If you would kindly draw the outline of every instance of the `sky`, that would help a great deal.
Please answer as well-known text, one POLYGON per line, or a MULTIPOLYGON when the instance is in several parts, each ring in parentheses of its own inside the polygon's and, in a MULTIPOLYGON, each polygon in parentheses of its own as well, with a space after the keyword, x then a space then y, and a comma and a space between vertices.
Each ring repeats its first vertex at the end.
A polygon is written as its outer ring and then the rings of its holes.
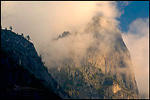
POLYGON ((89 44, 93 42, 90 35, 79 35, 75 38, 71 37, 72 40, 69 39, 54 45, 50 41, 65 31, 76 32, 80 32, 82 33, 88 23, 89 23, 93 16, 97 15, 101 15, 104 19, 102 24, 103 28, 110 29, 107 31, 114 31, 112 26, 116 26, 122 34, 122 37, 131 55, 135 76, 140 93, 149 93, 148 89, 149 87, 149 29, 149 1, 110 1, 103 2, 95 1, 80 1, 66 2, 58 1, 60 2, 55 1, 51 2, 42 1, 36 2, 32 1, 28 2, 20 1, 1 1, 1 24, 3 28, 7 27, 12 26, 14 32, 19 33, 19 34, 24 33, 24 36, 30 35, 31 39, 31 42, 33 42, 39 54, 46 52, 50 55, 53 55, 53 59, 55 57, 54 52, 58 51, 57 52, 60 56, 64 56, 69 49, 66 47, 75 48, 76 55, 80 55, 85 51, 81 51, 76 48, 81 48, 84 50, 89 44), (113 23, 111 28, 105 20, 106 18, 113 23), (74 44, 72 45, 68 44, 68 41, 74 44), (61 52, 59 51, 61 47, 61 52))
MULTIPOLYGON (((118 20, 120 21, 120 28, 123 34, 123 37, 124 41, 130 52, 132 61, 134 67, 134 71, 136 79, 140 92, 144 93, 149 93, 149 58, 149 1, 131 1, 133 2, 128 2, 126 7, 124 7, 124 12, 118 20), (148 86, 148 87, 141 87, 144 85, 148 86), (143 73, 141 72, 142 70, 143 72, 143 73), (146 91, 148 92, 145 92, 146 91)), ((122 9, 121 7, 120 9, 122 9)))
POLYGON ((123 10, 124 13, 122 14, 120 18, 117 19, 120 21, 120 26, 122 31, 124 32, 128 30, 129 30, 129 24, 131 24, 131 22, 138 18, 145 18, 149 17, 149 1, 130 1, 123 6, 122 2, 119 1, 118 4, 118 9, 123 10))

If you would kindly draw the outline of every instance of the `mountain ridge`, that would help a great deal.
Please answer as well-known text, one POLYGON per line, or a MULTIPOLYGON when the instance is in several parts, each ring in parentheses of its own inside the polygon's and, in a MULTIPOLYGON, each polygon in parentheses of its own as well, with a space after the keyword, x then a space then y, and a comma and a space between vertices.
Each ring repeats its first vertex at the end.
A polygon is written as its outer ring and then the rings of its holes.
MULTIPOLYGON (((12 59, 12 61, 16 63, 18 67, 18 68, 23 67, 22 71, 23 70, 27 70, 30 76, 30 74, 35 77, 34 79, 38 80, 42 80, 37 82, 40 82, 36 84, 40 84, 46 89, 47 87, 52 94, 59 95, 56 97, 61 98, 70 98, 70 96, 63 91, 61 87, 57 83, 51 76, 48 72, 47 68, 44 65, 41 59, 38 55, 34 47, 33 43, 32 43, 27 40, 22 36, 15 33, 10 30, 5 30, 1 29, 1 51, 5 51, 8 56, 10 56, 6 58, 8 59, 12 59)), ((8 76, 11 80, 14 79, 15 81, 14 77, 8 76)), ((10 84, 15 85, 14 83, 11 83, 11 81, 7 80, 10 84)), ((8 67, 6 62, 2 65, 8 67)), ((2 75, 6 75, 7 77, 7 74, 2 74, 1 75, 2 78, 2 75)), ((15 67, 11 66, 12 69, 15 69, 13 68, 15 67)), ((17 84, 22 85, 21 83, 19 84, 19 83, 17 84)), ((5 52, 1 52, 2 54, 5 52)), ((11 74, 12 76, 14 75, 12 74, 11 74)), ((5 62, 5 59, 4 60, 5 62)), ((26 71, 25 72, 26 74, 26 71)), ((3 83, 3 80, 2 81, 3 83)))
MULTIPOLYGON (((132 64, 130 54, 123 40, 120 32, 111 21, 99 16, 95 16, 89 24, 88 24, 86 29, 82 32, 70 33, 69 31, 65 31, 60 35, 56 38, 51 41, 53 43, 67 43, 68 48, 68 52, 64 52, 69 55, 63 55, 65 56, 58 60, 54 59, 55 63, 50 63, 50 65, 47 65, 49 69, 44 66, 41 56, 38 56, 33 44, 23 37, 23 35, 18 35, 10 30, 5 30, 1 29, 1 44, 2 50, 6 51, 16 64, 23 67, 26 71, 27 69, 29 74, 36 76, 32 79, 38 79, 37 81, 42 84, 45 88, 49 89, 62 98, 81 99, 136 99, 140 98, 139 94, 138 89, 132 68, 132 64), (90 36, 90 43, 89 40, 83 40, 90 36), (75 44, 81 44, 81 42, 85 42, 80 46, 75 44), (82 48, 85 44, 89 44, 82 48), (102 23, 105 22, 105 25, 102 23)), ((52 58, 51 59, 47 59, 49 63, 52 58)))

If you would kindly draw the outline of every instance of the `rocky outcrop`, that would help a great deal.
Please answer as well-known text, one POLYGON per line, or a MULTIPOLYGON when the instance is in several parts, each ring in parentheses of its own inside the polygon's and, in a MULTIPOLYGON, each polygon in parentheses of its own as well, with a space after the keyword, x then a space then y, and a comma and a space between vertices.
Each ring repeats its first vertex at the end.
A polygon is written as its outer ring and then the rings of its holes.
POLYGON ((61 34, 63 35, 59 35, 56 39, 55 37, 53 40, 57 40, 64 37, 69 36, 71 33, 69 31, 65 31, 61 34))

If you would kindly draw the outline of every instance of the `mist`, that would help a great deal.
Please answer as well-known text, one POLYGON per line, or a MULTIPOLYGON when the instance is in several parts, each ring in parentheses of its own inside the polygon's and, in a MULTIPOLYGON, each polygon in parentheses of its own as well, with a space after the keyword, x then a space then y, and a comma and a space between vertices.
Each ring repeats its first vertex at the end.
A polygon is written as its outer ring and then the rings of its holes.
MULTIPOLYGON (((108 42, 107 39, 113 41, 115 37, 112 36, 117 33, 122 33, 118 28, 120 23, 115 19, 120 17, 122 13, 117 8, 117 2, 111 1, 88 1, 84 2, 74 1, 68 1, 66 2, 62 1, 56 2, 58 1, 49 2, 51 1, 40 1, 36 2, 30 1, 31 2, 16 1, 10 2, 12 1, 1 1, 1 24, 3 28, 11 26, 13 27, 13 31, 20 34, 24 32, 24 36, 30 35, 31 38, 31 42, 33 42, 35 47, 39 54, 43 55, 43 60, 48 68, 54 65, 59 62, 66 58, 81 59, 85 56, 87 48, 92 45, 97 45, 101 48, 105 46, 104 50, 100 49, 104 52, 108 51, 110 48, 110 44, 113 45, 113 42, 108 42), (67 36, 56 41, 51 41, 56 38, 64 32, 64 31, 68 31, 72 34, 67 36), (98 38, 94 38, 98 35, 103 35, 105 43, 98 43, 98 38), (96 23, 94 22, 99 21, 96 23)), ((150 21, 140 19, 132 23, 129 31, 123 34, 123 38, 126 45, 130 52, 133 65, 134 65, 134 72, 135 76, 140 92, 146 92, 149 87, 148 83, 149 79, 148 64, 148 41, 148 35, 149 31, 146 23, 150 21)))
POLYGON ((125 33, 123 33, 123 39, 127 46, 130 52, 131 56, 131 58, 133 66, 134 72, 138 87, 140 93, 145 93, 149 95, 149 20, 148 18, 142 19, 143 18, 139 18, 135 20, 129 25, 130 29, 125 33))
MULTIPOLYGON (((94 32, 91 31, 91 34, 85 34, 85 32, 84 32, 87 28, 87 24, 91 24, 88 22, 91 22, 93 17, 95 16, 99 16, 103 17, 100 23, 101 26, 102 24, 102 29, 106 28, 99 33, 106 33, 111 31, 115 33, 113 29, 113 28, 119 24, 119 23, 115 18, 119 18, 121 14, 116 7, 118 3, 114 2, 110 2, 106 1, 100 2, 95 1, 89 2, 90 1, 84 2, 77 2, 79 1, 73 2, 26 2, 9 2, 5 1, 7 2, 2 2, 2 16, 1 18, 2 22, 2 26, 6 27, 13 26, 13 30, 18 33, 24 33, 24 37, 25 36, 29 34, 31 38, 31 40, 34 44, 39 54, 42 54, 46 60, 45 63, 46 62, 50 62, 46 59, 50 59, 55 60, 55 63, 64 58, 64 56, 69 56, 70 50, 75 55, 82 58, 85 53, 85 49, 94 41, 92 37, 94 32), (77 35, 72 35, 64 39, 59 40, 55 43, 51 41, 52 39, 57 37, 65 31, 69 31, 73 34, 78 33, 77 35), (109 21, 113 27, 107 27, 110 26, 107 22, 108 18, 110 20, 109 21), (105 29, 109 29, 110 30, 105 30, 105 29)), ((46 63, 48 67, 49 66, 51 65, 46 63)), ((107 41, 109 35, 107 35, 107 40, 106 38, 107 41)))

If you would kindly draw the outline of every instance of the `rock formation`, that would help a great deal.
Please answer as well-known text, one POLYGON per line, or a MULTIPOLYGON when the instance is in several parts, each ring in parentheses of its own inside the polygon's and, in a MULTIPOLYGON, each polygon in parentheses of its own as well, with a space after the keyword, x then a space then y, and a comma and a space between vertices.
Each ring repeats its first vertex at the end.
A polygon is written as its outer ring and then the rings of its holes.
MULTIPOLYGON (((137 86, 134 75, 132 70, 132 66, 130 54, 123 40, 120 32, 111 21, 99 16, 95 16, 92 20, 88 25, 86 29, 84 34, 92 34, 94 42, 92 42, 86 50, 86 54, 83 58, 79 60, 78 58, 68 58, 64 59, 60 65, 51 67, 49 71, 52 75, 52 76, 72 98, 89 99, 103 99, 101 98, 110 99, 125 99, 129 98, 131 99, 136 98, 140 98, 137 86)), ((60 37, 59 40, 53 42, 55 42, 60 41, 60 37)), ((76 55, 71 55, 74 56, 76 55)))

